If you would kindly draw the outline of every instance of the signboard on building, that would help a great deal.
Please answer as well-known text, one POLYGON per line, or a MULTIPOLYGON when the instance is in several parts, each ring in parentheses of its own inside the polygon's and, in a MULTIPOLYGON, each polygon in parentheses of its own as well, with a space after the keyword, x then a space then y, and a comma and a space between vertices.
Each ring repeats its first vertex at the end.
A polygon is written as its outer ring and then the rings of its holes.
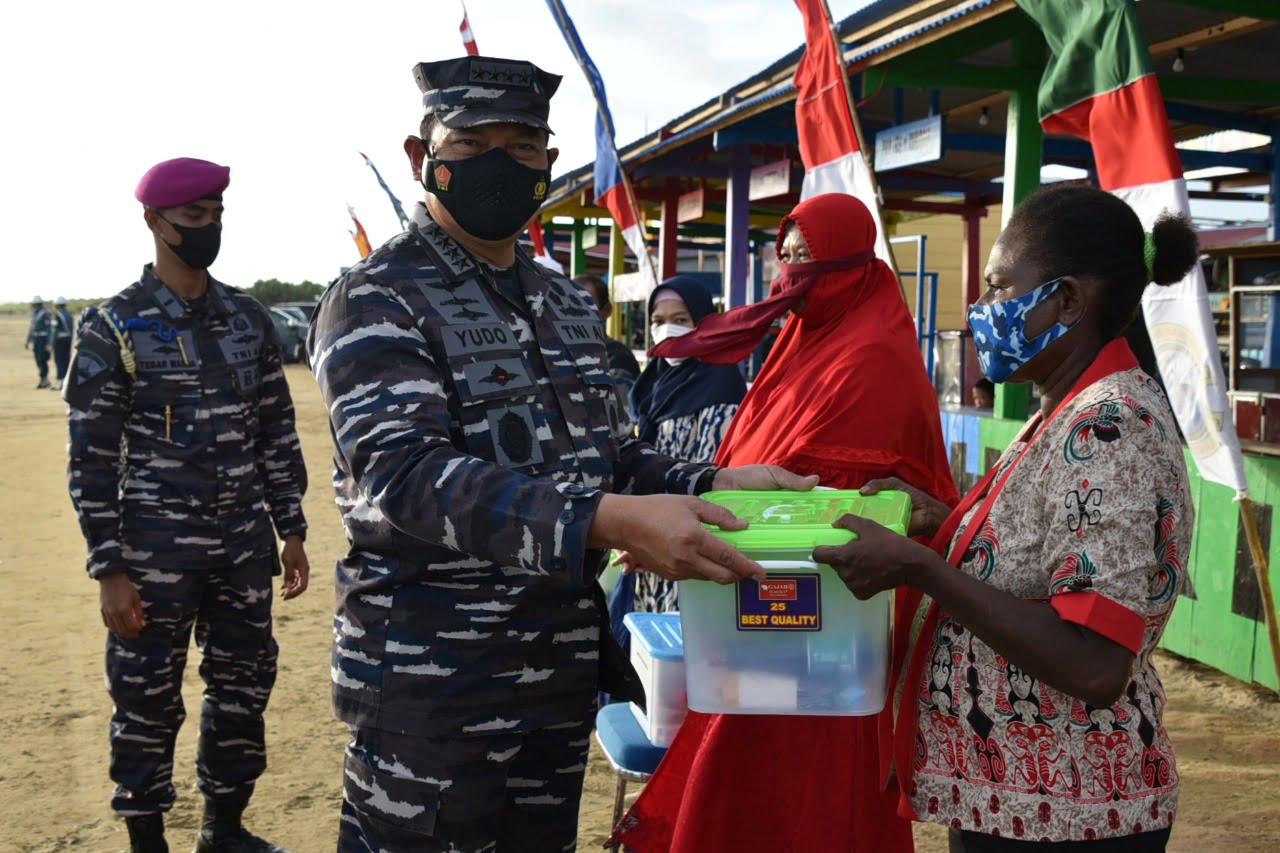
POLYGON ((651 291, 644 275, 638 271, 630 273, 620 273, 612 276, 613 296, 613 302, 640 302, 647 301, 651 291))
POLYGON ((791 189, 791 173, 792 165, 790 158, 763 165, 752 170, 750 174, 748 196, 749 201, 756 201, 772 198, 789 194, 791 189))
POLYGON ((706 215, 706 192, 702 188, 680 195, 677 202, 677 223, 683 223, 701 220, 706 215))
POLYGON ((880 172, 939 160, 942 156, 943 140, 943 116, 937 115, 884 130, 875 135, 875 171, 880 172))

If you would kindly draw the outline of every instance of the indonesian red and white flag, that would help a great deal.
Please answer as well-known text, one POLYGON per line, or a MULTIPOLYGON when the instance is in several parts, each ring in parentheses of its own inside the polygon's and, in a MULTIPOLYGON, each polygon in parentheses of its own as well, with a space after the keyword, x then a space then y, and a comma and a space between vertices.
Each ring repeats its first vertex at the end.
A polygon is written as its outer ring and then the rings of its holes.
POLYGON ((465 7, 465 3, 463 3, 463 18, 459 29, 466 53, 473 56, 479 55, 478 47, 468 19, 465 7))
POLYGON ((824 193, 845 193, 859 198, 873 214, 877 224, 876 255, 892 265, 893 261, 886 240, 886 232, 872 175, 859 144, 855 125, 856 119, 848 99, 842 62, 830 29, 830 20, 823 0, 795 0, 805 21, 806 49, 793 78, 797 90, 796 113, 800 150, 805 169, 801 195, 802 200, 824 193))
POLYGON ((564 270, 562 266, 547 249, 544 230, 540 219, 536 218, 530 223, 528 231, 533 249, 533 259, 541 265, 556 272, 563 274, 564 270))
MULTIPOLYGON (((1069 134, 1088 140, 1092 145, 1100 186, 1128 202, 1148 231, 1163 211, 1189 213, 1189 201, 1181 164, 1135 4, 1130 0, 1018 0, 1018 4, 1038 24, 1053 52, 1039 89, 1040 122, 1047 133, 1069 134)), ((1172 408, 1202 477, 1248 495, 1239 443, 1233 425, 1203 273, 1197 264, 1182 282, 1171 287, 1148 287, 1142 301, 1145 320, 1172 408)))

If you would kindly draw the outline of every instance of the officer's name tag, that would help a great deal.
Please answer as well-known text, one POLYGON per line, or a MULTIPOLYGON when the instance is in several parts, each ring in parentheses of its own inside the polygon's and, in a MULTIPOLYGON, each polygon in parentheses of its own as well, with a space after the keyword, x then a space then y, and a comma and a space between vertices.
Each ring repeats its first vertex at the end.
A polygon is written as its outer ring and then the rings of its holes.
POLYGON ((554 324, 563 341, 568 344, 591 343, 604 343, 603 327, 598 322, 566 320, 567 321, 558 321, 554 324))
POLYGON ((442 327, 441 332, 447 353, 451 356, 492 351, 518 349, 518 344, 514 330, 505 324, 495 323, 475 323, 471 324, 453 324, 442 327))
POLYGON ((766 580, 758 582, 752 579, 744 579, 737 585, 737 630, 742 631, 820 631, 822 627, 820 588, 820 575, 806 573, 770 573, 766 580))
POLYGON ((188 330, 179 330, 169 341, 149 332, 134 337, 136 363, 139 370, 145 372, 182 370, 198 368, 198 354, 193 333, 188 330))

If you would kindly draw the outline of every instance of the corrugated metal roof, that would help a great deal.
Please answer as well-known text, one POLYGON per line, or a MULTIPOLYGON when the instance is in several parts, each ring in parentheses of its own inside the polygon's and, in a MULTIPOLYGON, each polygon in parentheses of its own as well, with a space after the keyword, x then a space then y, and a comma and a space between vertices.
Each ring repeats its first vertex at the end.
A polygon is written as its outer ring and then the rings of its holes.
POLYGON ((856 63, 869 58, 892 47, 966 16, 978 10, 994 5, 999 0, 972 0, 960 8, 954 9, 947 15, 927 21, 919 26, 903 32, 893 39, 868 50, 858 52, 856 48, 854 53, 846 52, 845 56, 848 63, 856 63))
MULTIPOLYGON (((730 123, 733 117, 770 101, 783 100, 796 91, 793 83, 786 84, 739 102, 703 121, 652 146, 639 149, 644 140, 639 140, 619 150, 623 164, 632 164, 640 158, 651 159, 690 140, 706 135, 719 127, 730 123)), ((933 18, 915 28, 906 29, 892 40, 860 53, 856 47, 845 51, 846 63, 859 62, 894 46, 999 2, 999 0, 968 0, 941 18, 933 18)), ((760 72, 664 125, 664 129, 681 124, 737 92, 775 76, 786 68, 799 62, 805 50, 802 44, 760 72)), ((842 20, 837 27, 841 37, 873 25, 879 20, 910 7, 919 0, 878 0, 842 20)), ((591 182, 593 163, 589 163, 563 176, 555 182, 549 204, 555 204, 571 193, 578 191, 591 182)))

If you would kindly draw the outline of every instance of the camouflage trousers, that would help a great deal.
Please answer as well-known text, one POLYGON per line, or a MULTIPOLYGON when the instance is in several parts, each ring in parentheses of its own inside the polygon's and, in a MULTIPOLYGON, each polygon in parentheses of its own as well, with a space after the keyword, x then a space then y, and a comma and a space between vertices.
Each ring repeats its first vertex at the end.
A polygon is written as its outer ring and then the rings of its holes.
POLYGON ((355 727, 345 755, 344 792, 338 850, 342 853, 553 853, 575 850, 580 799, 595 714, 593 708, 581 721, 523 733, 457 737, 449 740, 427 739, 355 727))
POLYGON ((37 337, 33 339, 32 347, 40 381, 46 381, 48 376, 50 355, 48 349, 50 345, 50 341, 48 337, 37 337))
POLYGON ((202 655, 200 674, 205 684, 196 764, 198 789, 208 797, 235 804, 246 804, 266 764, 263 715, 277 674, 277 645, 272 636, 271 607, 272 590, 271 559, 265 558, 237 567, 211 571, 166 571, 158 569, 129 569, 129 577, 139 590, 147 624, 139 636, 128 640, 109 634, 106 647, 106 683, 115 706, 110 731, 111 750, 110 777, 117 785, 111 807, 123 816, 169 811, 176 799, 172 779, 175 739, 186 715, 180 688, 193 630, 202 655))

